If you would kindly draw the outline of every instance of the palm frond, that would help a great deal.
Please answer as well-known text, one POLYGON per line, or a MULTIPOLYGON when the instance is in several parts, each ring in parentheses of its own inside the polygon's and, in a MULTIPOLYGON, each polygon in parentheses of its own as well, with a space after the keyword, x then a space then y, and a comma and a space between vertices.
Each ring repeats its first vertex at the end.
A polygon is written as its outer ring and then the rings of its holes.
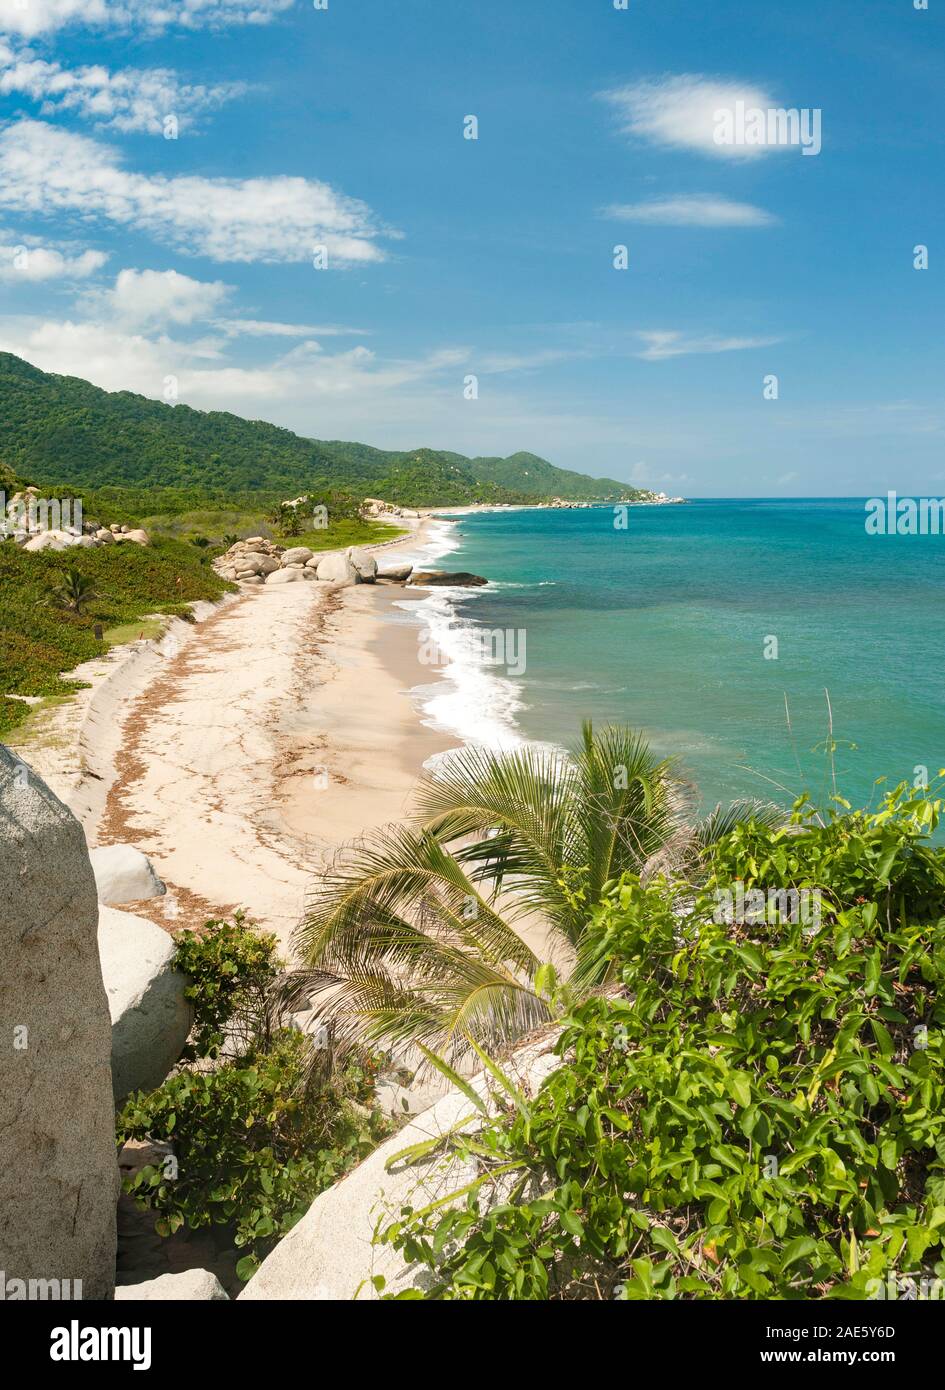
POLYGON ((745 798, 734 801, 724 808, 719 803, 710 814, 695 823, 691 832, 694 843, 701 849, 708 847, 731 832, 739 823, 754 822, 764 827, 779 828, 788 823, 791 814, 773 802, 752 798, 745 798))

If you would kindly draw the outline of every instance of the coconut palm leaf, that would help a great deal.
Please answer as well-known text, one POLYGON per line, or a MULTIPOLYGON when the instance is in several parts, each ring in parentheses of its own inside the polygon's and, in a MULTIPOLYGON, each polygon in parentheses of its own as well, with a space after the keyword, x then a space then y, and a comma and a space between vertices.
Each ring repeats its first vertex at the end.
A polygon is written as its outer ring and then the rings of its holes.
POLYGON ((627 871, 645 874, 657 867, 695 859, 700 849, 741 820, 783 814, 762 803, 740 803, 691 826, 692 795, 672 761, 655 757, 642 735, 619 725, 596 731, 587 723, 575 753, 531 745, 499 752, 476 746, 456 750, 422 781, 416 799, 416 825, 387 827, 346 848, 311 895, 295 944, 305 967, 291 976, 284 996, 297 1007, 313 1007, 334 1026, 337 1042, 362 1040, 406 1050, 417 1044, 457 1058, 474 1042, 489 1049, 514 1039, 551 1016, 551 1004, 533 983, 541 963, 516 926, 525 914, 537 913, 552 945, 566 944, 577 961, 570 983, 555 996, 559 1001, 600 985, 607 965, 589 958, 583 944, 588 916, 609 882, 627 871))
POLYGON ((739 824, 747 822, 756 822, 759 826, 777 828, 789 823, 790 813, 783 808, 769 801, 752 798, 735 800, 724 808, 719 803, 710 814, 695 823, 691 832, 692 841, 699 850, 705 849, 728 834, 739 824))

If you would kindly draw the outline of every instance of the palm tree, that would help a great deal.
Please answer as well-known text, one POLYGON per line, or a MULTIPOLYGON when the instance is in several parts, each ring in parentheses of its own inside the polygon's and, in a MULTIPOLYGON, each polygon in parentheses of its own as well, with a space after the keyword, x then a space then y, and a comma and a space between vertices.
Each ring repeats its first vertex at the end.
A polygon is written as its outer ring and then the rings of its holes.
MULTIPOLYGON (((588 723, 575 753, 530 746, 495 753, 479 746, 458 750, 420 784, 415 825, 388 827, 342 850, 336 863, 310 899, 295 943, 304 968, 290 976, 285 1001, 297 1009, 311 1003, 334 1028, 338 1042, 379 1042, 396 1047, 419 1043, 456 1058, 466 1049, 470 1035, 487 1048, 499 1046, 553 1016, 546 961, 569 966, 574 987, 584 992, 602 983, 602 967, 580 955, 587 922, 607 883, 626 871, 642 873, 682 862, 702 841, 712 824, 691 825, 691 792, 671 760, 656 758, 642 736, 619 725, 596 733, 588 723)), ((728 814, 737 819, 783 817, 776 808, 749 802, 728 814)))
POLYGON ((91 583, 73 564, 67 569, 63 581, 51 591, 49 602, 54 606, 80 615, 88 603, 99 596, 91 583))

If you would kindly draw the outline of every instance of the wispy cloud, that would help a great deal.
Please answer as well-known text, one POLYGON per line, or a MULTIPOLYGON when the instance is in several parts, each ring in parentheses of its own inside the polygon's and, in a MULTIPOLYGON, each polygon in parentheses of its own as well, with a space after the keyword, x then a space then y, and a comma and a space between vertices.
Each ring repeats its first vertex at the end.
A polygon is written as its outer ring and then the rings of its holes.
POLYGON ((641 331, 637 335, 646 345, 644 349, 635 355, 644 360, 657 361, 693 354, 714 354, 766 347, 784 341, 779 337, 729 337, 714 335, 700 336, 690 336, 678 331, 641 331))
POLYGON ((615 220, 665 226, 692 226, 716 228, 731 227, 758 227, 774 225, 779 219, 763 209, 751 204, 732 200, 716 195, 696 194, 678 196, 639 203, 613 205, 605 209, 605 215, 615 220))
POLYGON ((69 113, 121 132, 144 131, 163 135, 167 117, 174 117, 178 131, 192 130, 200 117, 249 91, 247 83, 203 84, 192 85, 182 81, 173 71, 166 68, 109 70, 101 65, 66 68, 60 62, 41 59, 29 49, 15 49, 0 39, 0 95, 24 98, 38 105, 41 116, 69 113))
POLYGON ((82 26, 97 29, 140 29, 155 31, 176 27, 188 29, 224 27, 230 25, 268 23, 291 6, 295 0, 167 0, 163 3, 152 3, 148 0, 24 0, 0 0, 0 31, 30 38, 55 32, 63 28, 82 26))
POLYGON ((276 337, 299 338, 346 336, 367 336, 367 330, 339 325, 307 325, 239 318, 217 319, 214 325, 229 337, 276 337))
POLYGON ((692 150, 719 158, 753 158, 777 145, 716 144, 716 112, 735 110, 736 101, 744 102, 746 108, 767 109, 778 105, 765 90, 750 84, 692 74, 682 74, 634 83, 599 94, 616 112, 619 130, 628 135, 660 145, 692 150))
POLYGON ((70 215, 85 222, 94 219, 147 233, 191 254, 201 254, 222 262, 299 262, 311 258, 315 244, 327 247, 329 266, 381 261, 385 255, 376 238, 384 234, 368 206, 316 180, 287 176, 234 179, 181 175, 140 174, 123 168, 119 152, 102 142, 37 121, 21 121, 0 130, 0 200, 6 207, 32 214, 70 215))

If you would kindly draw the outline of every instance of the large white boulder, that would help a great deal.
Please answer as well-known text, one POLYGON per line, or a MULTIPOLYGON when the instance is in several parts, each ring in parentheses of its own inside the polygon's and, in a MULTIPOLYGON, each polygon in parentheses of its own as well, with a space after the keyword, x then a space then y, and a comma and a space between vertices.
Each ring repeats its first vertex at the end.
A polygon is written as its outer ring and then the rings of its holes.
POLYGON ((296 564, 304 564, 313 558, 313 553, 310 548, 304 547, 294 547, 285 551, 282 556, 282 562, 284 566, 296 564))
POLYGON ((401 581, 406 581, 409 577, 414 567, 410 564, 389 566, 378 570, 377 574, 377 578, 382 580, 401 581))
POLYGON ((141 528, 134 528, 126 531, 123 536, 123 540, 130 541, 144 547, 150 546, 151 542, 147 531, 141 528))
POLYGON ((111 1062, 114 1097, 118 1103, 135 1089, 151 1090, 162 1083, 180 1056, 192 1023, 192 1010, 183 993, 188 980, 172 967, 176 947, 170 935, 149 920, 105 906, 100 906, 98 938, 102 971, 112 1024, 111 1062))
POLYGON ((346 552, 362 583, 374 583, 378 573, 377 562, 373 555, 365 550, 352 547, 346 552))
MULTIPOLYGON (((377 1275, 385 1277, 387 1294, 423 1285, 427 1272, 424 1267, 410 1266, 391 1246, 372 1244, 376 1225, 386 1216, 392 1221, 406 1204, 416 1209, 458 1190, 477 1176, 472 1164, 459 1161, 454 1154, 431 1156, 416 1164, 396 1163, 388 1173, 386 1162, 403 1149, 447 1134, 461 1124, 470 1133, 481 1127, 482 1117, 460 1090, 452 1089, 378 1148, 351 1173, 317 1197, 305 1215, 267 1257, 239 1295, 240 1300, 288 1300, 349 1301, 357 1295, 364 1300, 379 1298, 370 1280, 377 1275)), ((533 1094, 543 1079, 560 1064, 552 1050, 559 1032, 553 1028, 540 1040, 519 1049, 503 1067, 527 1094, 533 1094)), ((470 1081, 480 1096, 487 1097, 496 1084, 481 1073, 470 1081)), ((505 1193, 483 1191, 483 1202, 504 1200, 505 1193)))
POLYGON ((275 584, 277 585, 301 581, 303 577, 302 571, 303 566, 277 570, 269 574, 266 579, 267 586, 275 584))
POLYGON ((114 1295, 116 1301, 186 1301, 229 1300, 229 1296, 216 1276, 209 1271, 201 1269, 194 1269, 175 1273, 170 1273, 137 1283, 117 1286, 114 1295))
POLYGON ((240 573, 244 572, 255 574, 267 575, 278 570, 280 566, 280 561, 278 557, 260 552, 250 551, 237 555, 232 559, 233 567, 240 573))
POLYGON ((316 572, 318 580, 341 585, 350 585, 360 582, 361 578, 356 568, 347 555, 342 553, 334 553, 325 556, 319 562, 316 572))
POLYGON ((109 1299, 114 1285, 118 1180, 110 1067, 111 1035, 108 1006, 96 944, 98 908, 95 882, 81 825, 33 771, 0 744, 0 1136, 0 1261, 10 1298, 12 1279, 81 1280, 84 1299, 109 1299))
POLYGON ((90 850, 90 857, 96 881, 99 903, 117 906, 166 894, 166 886, 156 874, 150 861, 142 852, 127 843, 100 847, 90 850))
POLYGON ((48 530, 32 537, 23 547, 24 551, 34 553, 47 550, 58 551, 63 551, 76 545, 79 538, 67 532, 60 530, 48 530))

